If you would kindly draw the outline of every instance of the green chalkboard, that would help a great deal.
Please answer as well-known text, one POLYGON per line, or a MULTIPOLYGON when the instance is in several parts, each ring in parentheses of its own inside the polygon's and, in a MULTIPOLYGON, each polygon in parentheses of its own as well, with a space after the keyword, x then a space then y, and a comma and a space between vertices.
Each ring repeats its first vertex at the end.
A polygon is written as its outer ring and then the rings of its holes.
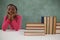
POLYGON ((57 18, 57 22, 59 22, 60 20, 60 0, 0 0, 0 28, 1 28, 3 20, 4 15, 6 15, 6 11, 8 3, 9 4, 13 4, 17 6, 18 10, 18 14, 21 15, 22 15, 23 19, 22 20, 22 28, 25 28, 26 23, 29 22, 40 22, 41 20, 41 18, 39 17, 44 16, 56 16, 57 18))

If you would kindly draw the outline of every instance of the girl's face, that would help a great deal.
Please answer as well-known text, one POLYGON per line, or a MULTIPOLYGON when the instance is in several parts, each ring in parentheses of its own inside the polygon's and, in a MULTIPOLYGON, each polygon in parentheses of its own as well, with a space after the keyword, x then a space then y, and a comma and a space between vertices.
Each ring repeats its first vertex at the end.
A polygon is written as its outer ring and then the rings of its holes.
POLYGON ((14 6, 8 6, 7 10, 8 14, 10 14, 11 15, 16 13, 16 10, 14 6))

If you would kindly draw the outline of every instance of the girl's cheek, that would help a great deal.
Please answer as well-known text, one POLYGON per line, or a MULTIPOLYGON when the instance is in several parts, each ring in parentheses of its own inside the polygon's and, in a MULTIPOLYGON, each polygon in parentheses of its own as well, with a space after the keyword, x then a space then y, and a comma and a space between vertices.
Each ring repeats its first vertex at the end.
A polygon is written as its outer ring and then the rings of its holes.
POLYGON ((10 11, 7 12, 10 13, 10 11))

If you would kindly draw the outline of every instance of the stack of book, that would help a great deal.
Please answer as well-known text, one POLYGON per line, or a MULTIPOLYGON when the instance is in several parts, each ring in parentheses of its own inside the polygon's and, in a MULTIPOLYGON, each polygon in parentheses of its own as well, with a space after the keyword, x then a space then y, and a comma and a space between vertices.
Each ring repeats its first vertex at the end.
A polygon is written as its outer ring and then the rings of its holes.
POLYGON ((27 23, 26 25, 26 29, 38 29, 43 30, 44 28, 44 24, 38 23, 27 23))
POLYGON ((45 17, 44 23, 45 21, 44 25, 45 23, 45 33, 48 34, 55 34, 56 32, 56 17, 54 16, 49 16, 45 17))
POLYGON ((24 35, 27 36, 44 36, 45 35, 44 30, 25 30, 24 35))
POLYGON ((56 34, 60 34, 60 23, 56 23, 56 34))
POLYGON ((26 25, 26 29, 24 33, 24 35, 31 36, 37 36, 44 35, 44 24, 38 23, 27 23, 26 25))
POLYGON ((26 29, 24 33, 25 36, 38 36, 48 34, 55 34, 56 32, 56 16, 45 16, 43 17, 44 19, 44 23, 42 20, 42 23, 27 23, 26 25, 26 29))

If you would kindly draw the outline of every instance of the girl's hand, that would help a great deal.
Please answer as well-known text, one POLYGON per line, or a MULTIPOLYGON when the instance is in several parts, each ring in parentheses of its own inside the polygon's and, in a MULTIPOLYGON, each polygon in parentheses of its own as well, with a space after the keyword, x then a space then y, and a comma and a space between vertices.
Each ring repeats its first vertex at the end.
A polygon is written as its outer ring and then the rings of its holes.
POLYGON ((12 14, 11 17, 12 15, 11 20, 11 21, 15 19, 16 14, 12 14))
POLYGON ((7 14, 7 17, 10 21, 12 17, 10 14, 7 14))
POLYGON ((10 15, 8 12, 8 16, 7 14, 9 20, 11 21, 14 20, 14 19, 16 15, 15 13, 10 15))

